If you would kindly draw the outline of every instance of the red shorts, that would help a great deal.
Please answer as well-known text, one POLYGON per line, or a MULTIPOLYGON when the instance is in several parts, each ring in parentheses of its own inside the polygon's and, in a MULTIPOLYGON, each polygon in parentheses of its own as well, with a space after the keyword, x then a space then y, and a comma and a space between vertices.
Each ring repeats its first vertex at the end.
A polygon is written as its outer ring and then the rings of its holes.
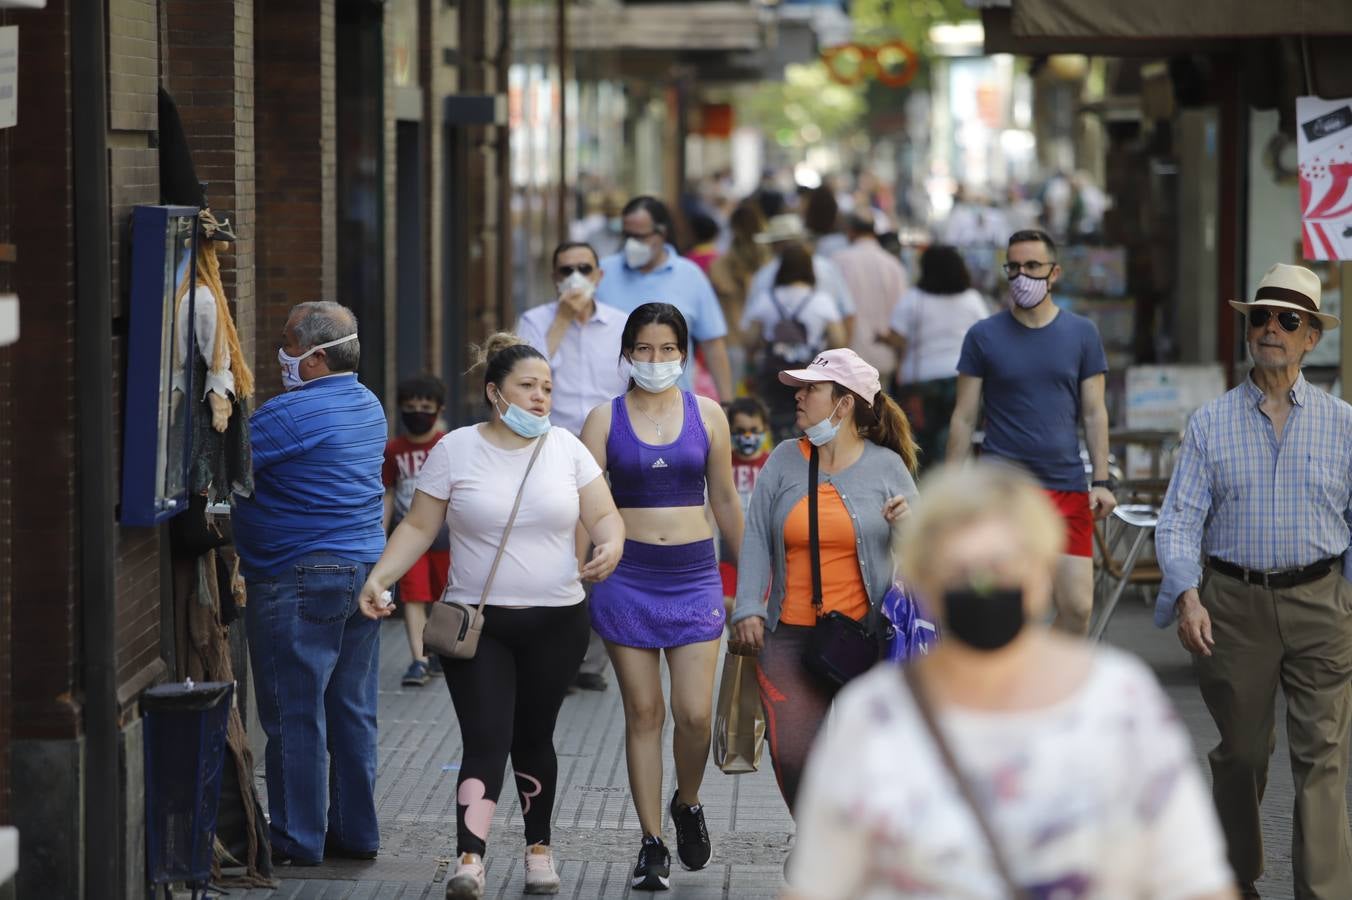
POLYGON ((413 566, 398 582, 400 600, 407 603, 430 603, 439 600, 447 584, 450 559, 450 551, 437 551, 429 550, 415 562, 413 566))
POLYGON ((1089 492, 1047 490, 1046 493, 1061 515, 1065 523, 1066 533, 1066 554, 1081 557, 1093 557, 1093 520, 1089 505, 1089 492))
POLYGON ((719 562, 719 570, 722 583, 723 596, 728 597, 735 597, 737 584, 737 570, 736 566, 729 562, 719 562))

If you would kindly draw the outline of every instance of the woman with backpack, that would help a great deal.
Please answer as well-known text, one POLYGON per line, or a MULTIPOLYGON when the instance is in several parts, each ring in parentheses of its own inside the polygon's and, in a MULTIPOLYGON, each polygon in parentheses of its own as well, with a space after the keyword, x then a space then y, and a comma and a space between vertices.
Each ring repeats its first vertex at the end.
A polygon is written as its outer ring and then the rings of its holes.
POLYGON ((826 347, 846 345, 847 337, 839 306, 831 296, 818 288, 812 255, 802 243, 793 243, 783 250, 772 288, 751 298, 743 314, 741 329, 759 334, 761 343, 758 384, 760 396, 769 404, 772 431, 776 439, 786 439, 791 433, 796 412, 791 396, 780 387, 778 373, 783 370, 806 366, 826 347))

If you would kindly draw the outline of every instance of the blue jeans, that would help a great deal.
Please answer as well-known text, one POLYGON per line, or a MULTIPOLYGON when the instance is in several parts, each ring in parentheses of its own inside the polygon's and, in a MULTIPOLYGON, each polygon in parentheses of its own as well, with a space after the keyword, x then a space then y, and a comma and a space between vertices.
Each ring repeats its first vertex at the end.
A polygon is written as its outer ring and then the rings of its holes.
POLYGON ((321 860, 326 838, 349 850, 366 851, 379 849, 379 833, 373 794, 376 768, 379 623, 360 614, 356 600, 372 565, 325 553, 311 553, 297 559, 287 570, 272 576, 248 580, 246 623, 259 717, 267 739, 265 759, 272 847, 299 860, 321 860))

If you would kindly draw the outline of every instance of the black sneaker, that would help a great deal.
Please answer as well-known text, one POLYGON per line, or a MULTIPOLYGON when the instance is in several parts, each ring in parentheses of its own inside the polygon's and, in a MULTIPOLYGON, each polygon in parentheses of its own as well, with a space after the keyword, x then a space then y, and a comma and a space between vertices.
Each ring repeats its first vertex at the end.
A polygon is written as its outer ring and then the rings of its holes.
POLYGON ((661 891, 668 890, 670 886, 670 853, 660 838, 650 836, 643 839, 638 858, 631 880, 631 889, 646 891, 661 891))
POLYGON ((676 831, 677 853, 682 866, 688 870, 695 871, 704 868, 711 859, 712 849, 703 812, 702 805, 688 806, 678 803, 678 793, 674 795, 668 808, 676 831))

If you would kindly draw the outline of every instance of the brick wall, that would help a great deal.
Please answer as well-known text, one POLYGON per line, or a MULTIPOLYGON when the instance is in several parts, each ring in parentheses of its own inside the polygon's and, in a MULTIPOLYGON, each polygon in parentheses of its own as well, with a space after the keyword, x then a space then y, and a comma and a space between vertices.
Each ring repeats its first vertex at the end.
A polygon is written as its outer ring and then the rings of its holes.
MULTIPOLYGON (((109 123, 111 128, 109 160, 114 312, 124 309, 129 292, 129 272, 124 262, 129 258, 130 216, 134 205, 159 203, 158 153, 152 139, 158 127, 156 95, 160 65, 158 3, 153 0, 108 0, 109 123)), ((160 584, 160 536, 157 528, 118 528, 115 564, 117 681, 121 686, 159 660, 160 584)), ((119 336, 114 342, 113 391, 116 464, 113 472, 120 473, 122 377, 125 367, 125 343, 119 336)))
POLYGON ((278 377, 269 377, 267 360, 282 331, 290 308, 300 301, 334 298, 336 289, 335 175, 336 171, 334 39, 334 0, 294 0, 286 3, 257 3, 255 7, 255 93, 257 169, 256 288, 255 316, 258 356, 266 370, 258 380, 258 403, 281 391, 278 377))
POLYGON ((73 203, 71 172, 69 13, 62 2, 52 2, 44 12, 9 12, 8 21, 21 27, 19 68, 24 75, 18 97, 18 125, 9 131, 10 204, 0 207, 0 216, 9 217, 20 263, 13 268, 13 286, 21 298, 22 340, 5 351, 15 383, 8 408, 13 422, 23 422, 23 429, 9 429, 12 471, 24 473, 13 489, 11 518, 24 526, 10 530, 11 612, 11 668, 23 676, 13 696, 14 739, 70 738, 80 733, 79 708, 75 698, 76 621, 75 462, 73 203))
POLYGON ((251 365, 255 365, 255 243, 254 60, 254 3, 250 0, 223 3, 200 0, 164 0, 165 36, 164 57, 165 86, 177 103, 199 179, 208 183, 207 198, 218 217, 227 216, 239 240, 220 257, 222 282, 235 313, 242 348, 251 365))

